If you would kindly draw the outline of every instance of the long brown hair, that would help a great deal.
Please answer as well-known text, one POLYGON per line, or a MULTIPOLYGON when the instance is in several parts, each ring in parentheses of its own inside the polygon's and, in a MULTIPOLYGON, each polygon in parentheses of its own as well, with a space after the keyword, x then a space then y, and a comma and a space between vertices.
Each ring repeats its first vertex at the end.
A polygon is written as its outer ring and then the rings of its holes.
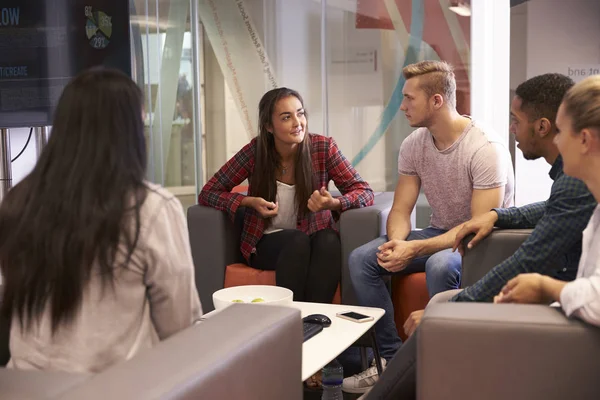
POLYGON ((104 284, 112 285, 116 268, 126 264, 137 245, 140 229, 140 209, 147 191, 144 179, 146 168, 146 152, 142 114, 142 92, 129 77, 118 71, 100 68, 83 72, 65 87, 56 109, 50 139, 32 172, 8 193, 0 208, 0 269, 4 277, 4 292, 1 308, 2 314, 8 318, 18 317, 21 329, 27 329, 49 309, 52 332, 74 320, 83 298, 85 288, 94 274, 99 274, 104 284), (121 242, 127 258, 122 265, 117 256, 121 242), (98 270, 92 269, 97 264, 98 270))
MULTIPOLYGON (((259 130, 256 149, 254 170, 250 179, 250 196, 261 197, 268 201, 275 202, 277 192, 276 173, 281 167, 281 158, 275 147, 274 135, 269 132, 267 127, 272 125, 272 115, 279 100, 292 96, 296 97, 304 107, 304 102, 299 93, 291 89, 283 87, 268 91, 261 99, 259 105, 259 130)), ((315 187, 315 178, 313 174, 310 137, 306 127, 304 140, 298 146, 294 161, 295 169, 295 202, 298 216, 303 217, 309 212, 307 205, 309 199, 315 187)), ((270 221, 265 221, 267 227, 270 221)))

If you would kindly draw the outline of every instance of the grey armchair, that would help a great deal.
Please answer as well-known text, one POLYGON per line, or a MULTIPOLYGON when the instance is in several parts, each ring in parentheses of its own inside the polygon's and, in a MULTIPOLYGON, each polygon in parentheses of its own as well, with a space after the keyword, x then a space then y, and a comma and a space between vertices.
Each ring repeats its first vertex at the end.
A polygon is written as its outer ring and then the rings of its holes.
MULTIPOLYGON (((480 400, 519 400, 542 399, 546 400, 579 399, 600 399, 600 385, 596 376, 600 370, 600 329, 588 325, 578 320, 567 318, 560 309, 542 305, 487 304, 481 303, 440 303, 432 301, 426 309, 420 326, 417 347, 417 399, 430 400, 480 400)), ((463 262, 463 286, 472 285, 496 265, 514 253, 530 234, 532 230, 496 230, 473 249, 466 252, 463 262)))
POLYGON ((428 305, 421 324, 417 346, 417 387, 418 399, 429 400, 481 400, 522 400, 541 399, 548 400, 579 399, 584 400, 600 398, 600 385, 597 380, 600 369, 600 329, 588 325, 578 320, 566 318, 560 309, 542 305, 527 305, 468 303, 440 303, 428 305))
MULTIPOLYGON (((187 217, 190 240, 195 267, 195 274, 196 284, 204 310, 208 312, 214 309, 212 294, 223 287, 225 278, 225 269, 227 265, 239 262, 245 263, 240 253, 239 248, 240 230, 242 226, 241 212, 233 224, 226 214, 209 207, 195 205, 188 209, 187 217)), ((386 233, 386 221, 393 202, 393 192, 379 192, 375 194, 374 206, 349 210, 342 213, 339 221, 339 225, 342 248, 342 270, 341 287, 342 303, 347 304, 356 304, 356 299, 349 275, 347 262, 350 252, 359 246, 386 233)))
POLYGON ((51 399, 69 400, 74 399, 102 400, 107 399, 162 399, 169 400, 198 399, 229 399, 270 400, 283 399, 300 400, 302 396, 301 370, 303 342, 300 313, 297 309, 271 306, 233 305, 227 309, 191 328, 185 330, 141 353, 129 361, 116 365, 96 375, 88 375, 0 369, 0 398, 8 400, 51 399))

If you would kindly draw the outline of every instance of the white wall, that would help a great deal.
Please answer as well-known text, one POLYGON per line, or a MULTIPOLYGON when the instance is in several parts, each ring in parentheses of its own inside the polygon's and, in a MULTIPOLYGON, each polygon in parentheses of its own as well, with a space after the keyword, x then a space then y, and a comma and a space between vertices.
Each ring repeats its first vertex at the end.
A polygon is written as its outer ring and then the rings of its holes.
MULTIPOLYGON (((512 20, 517 23, 511 29, 513 43, 524 43, 525 49, 518 47, 510 55, 516 59, 512 60, 511 65, 525 66, 526 74, 522 78, 522 67, 512 69, 511 90, 524 80, 544 73, 553 72, 568 74, 570 69, 595 65, 600 68, 600 47, 598 38, 600 37, 600 2, 596 0, 531 0, 521 6, 513 8, 513 16, 518 15, 512 20), (513 79, 517 77, 524 79, 513 79)), ((521 151, 516 152, 516 204, 521 205, 548 199, 552 182, 548 175, 550 167, 543 159, 528 161, 523 158, 521 151)))
POLYGON ((508 144, 509 126, 508 122, 509 108, 509 94, 505 88, 509 85, 510 57, 510 5, 508 0, 472 0, 471 38, 471 114, 474 119, 482 122, 493 129, 501 138, 506 145, 508 144))

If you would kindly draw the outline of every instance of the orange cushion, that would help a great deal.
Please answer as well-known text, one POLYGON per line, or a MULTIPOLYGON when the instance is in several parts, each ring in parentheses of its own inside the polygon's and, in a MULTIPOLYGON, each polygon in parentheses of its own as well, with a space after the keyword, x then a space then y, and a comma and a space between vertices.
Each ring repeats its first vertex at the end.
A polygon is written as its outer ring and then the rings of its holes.
POLYGON ((248 191, 248 185, 239 185, 235 187, 231 190, 231 193, 244 193, 248 191))
MULTIPOLYGON (((244 264, 239 263, 235 264, 229 265, 226 268, 224 286, 225 288, 234 286, 253 285, 276 285, 275 271, 265 271, 252 268, 244 264)), ((341 304, 341 297, 340 286, 339 283, 332 304, 341 304)))
POLYGON ((225 288, 234 286, 253 285, 276 285, 275 275, 275 271, 265 271, 253 268, 241 263, 229 265, 226 268, 224 286, 225 288))
POLYGON ((429 297, 426 284, 426 275, 423 271, 422 273, 416 273, 404 276, 392 277, 392 300, 394 307, 394 318, 398 332, 402 340, 407 340, 403 328, 404 323, 410 314, 414 311, 424 309, 429 300, 429 297))
POLYGON ((341 288, 339 284, 338 285, 332 301, 332 304, 342 304, 341 301, 341 288))

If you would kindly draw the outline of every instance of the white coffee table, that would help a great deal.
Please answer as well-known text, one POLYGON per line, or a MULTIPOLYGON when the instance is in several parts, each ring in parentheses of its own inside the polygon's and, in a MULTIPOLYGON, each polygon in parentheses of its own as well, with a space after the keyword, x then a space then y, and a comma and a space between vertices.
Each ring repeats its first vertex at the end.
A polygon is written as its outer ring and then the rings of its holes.
POLYGON ((302 382, 309 378, 347 349, 371 329, 378 320, 383 316, 385 311, 379 308, 315 303, 293 302, 292 306, 300 310, 302 317, 312 314, 323 314, 329 317, 332 322, 331 326, 323 329, 323 331, 303 343, 302 378, 302 382), (359 323, 343 319, 336 316, 337 312, 352 311, 374 317, 373 321, 359 323))
MULTIPOLYGON (((290 306, 299 309, 302 317, 312 314, 323 314, 331 318, 332 324, 316 335, 303 343, 302 366, 302 381, 305 381, 346 350, 372 328, 377 321, 384 315, 384 309, 355 306, 316 303, 292 302, 290 306), (354 322, 337 317, 336 314, 345 311, 353 311, 373 317, 373 321, 360 323, 354 322)), ((217 312, 213 311, 204 315, 203 319, 208 318, 217 312)))

